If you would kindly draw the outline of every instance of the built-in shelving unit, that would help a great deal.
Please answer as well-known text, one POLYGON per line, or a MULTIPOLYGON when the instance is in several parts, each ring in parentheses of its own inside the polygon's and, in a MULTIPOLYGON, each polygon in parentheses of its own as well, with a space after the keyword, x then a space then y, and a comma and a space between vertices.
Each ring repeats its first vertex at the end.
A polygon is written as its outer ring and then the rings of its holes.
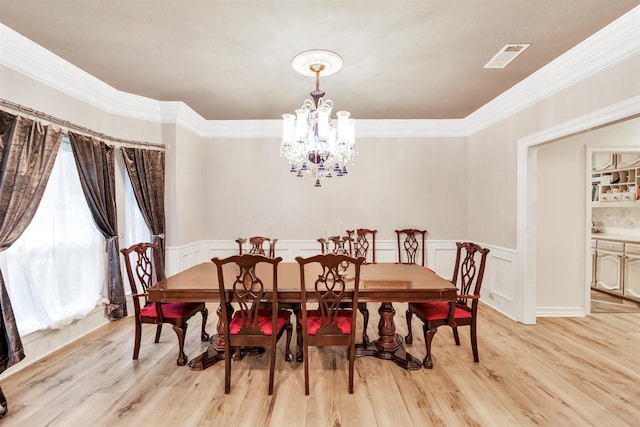
POLYGON ((608 206, 640 206, 640 153, 619 153, 604 152, 593 154, 591 183, 592 181, 592 190, 591 199, 593 207, 608 206))

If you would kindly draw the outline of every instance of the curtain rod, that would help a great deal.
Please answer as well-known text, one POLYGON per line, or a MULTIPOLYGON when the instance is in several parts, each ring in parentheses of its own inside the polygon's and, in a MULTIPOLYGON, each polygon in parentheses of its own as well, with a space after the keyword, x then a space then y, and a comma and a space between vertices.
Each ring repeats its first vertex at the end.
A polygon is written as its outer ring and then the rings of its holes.
POLYGON ((159 144, 141 141, 123 139, 110 136, 105 134, 71 122, 36 110, 7 100, 0 97, 0 105, 7 107, 21 114, 26 114, 36 118, 42 119, 62 126, 70 130, 77 131, 104 139, 114 143, 115 146, 145 146, 163 150, 168 148, 168 146, 164 144, 159 144))

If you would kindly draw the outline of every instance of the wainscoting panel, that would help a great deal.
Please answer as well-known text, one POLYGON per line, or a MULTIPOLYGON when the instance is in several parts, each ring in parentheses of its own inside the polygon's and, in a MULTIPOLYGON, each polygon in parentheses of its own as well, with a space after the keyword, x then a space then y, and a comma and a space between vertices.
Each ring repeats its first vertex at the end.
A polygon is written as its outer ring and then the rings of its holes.
POLYGON ((507 316, 513 319, 517 319, 517 252, 513 250, 484 244, 479 245, 490 249, 492 251, 488 255, 481 294, 481 301, 507 316))
MULTIPOLYGON (((479 243, 482 246, 491 249, 487 262, 482 293, 482 302, 513 319, 517 319, 517 252, 513 250, 479 243)), ((231 241, 207 240, 176 247, 168 247, 166 252, 167 256, 166 274, 170 276, 202 262, 209 262, 212 257, 216 256, 222 258, 236 254, 238 250, 237 244, 231 241)), ((456 255, 455 241, 432 240, 427 242, 426 265, 445 278, 450 279, 452 274, 456 255)), ((293 240, 278 240, 276 247, 276 255, 282 257, 285 262, 293 262, 297 256, 307 257, 320 253, 319 243, 314 240, 297 241, 293 240)), ((397 262, 397 242, 393 240, 382 240, 376 242, 376 257, 378 262, 397 262)))

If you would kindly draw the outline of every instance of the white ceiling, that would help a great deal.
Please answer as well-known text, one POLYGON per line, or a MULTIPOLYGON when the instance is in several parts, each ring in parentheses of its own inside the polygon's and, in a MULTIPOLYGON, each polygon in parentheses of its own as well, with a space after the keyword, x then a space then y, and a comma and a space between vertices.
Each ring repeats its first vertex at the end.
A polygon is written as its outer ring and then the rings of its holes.
POLYGON ((325 0, 271 1, 263 0, 200 1, 150 0, 73 1, 67 0, 0 0, 0 22, 119 90, 163 101, 183 101, 208 120, 276 119, 300 106, 314 86, 314 79, 297 74, 289 63, 297 53, 310 49, 329 49, 343 56, 344 68, 334 75, 321 79, 321 87, 339 110, 349 110, 356 119, 446 119, 463 118, 638 5, 640 0, 428 0, 415 1, 325 0), (481 68, 507 43, 532 43, 531 47, 505 69, 481 68))

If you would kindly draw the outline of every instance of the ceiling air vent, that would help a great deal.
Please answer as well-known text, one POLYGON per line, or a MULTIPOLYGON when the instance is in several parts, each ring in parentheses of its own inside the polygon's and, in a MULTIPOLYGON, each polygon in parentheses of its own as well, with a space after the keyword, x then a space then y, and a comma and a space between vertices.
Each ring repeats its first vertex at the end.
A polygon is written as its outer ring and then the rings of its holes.
POLYGON ((482 68, 504 68, 528 48, 532 44, 507 44, 482 68))

